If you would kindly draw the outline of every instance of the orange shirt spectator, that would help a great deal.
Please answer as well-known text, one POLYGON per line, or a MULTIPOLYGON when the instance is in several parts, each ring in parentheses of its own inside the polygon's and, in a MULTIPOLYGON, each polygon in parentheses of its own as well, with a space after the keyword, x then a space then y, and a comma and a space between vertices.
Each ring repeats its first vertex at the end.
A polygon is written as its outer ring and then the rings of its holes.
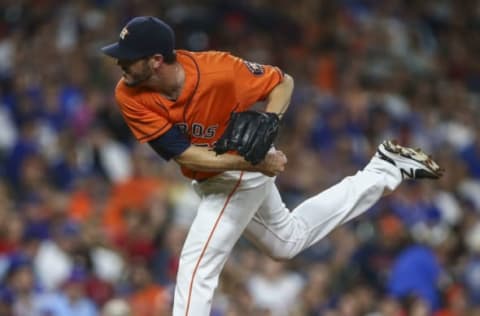
POLYGON ((88 193, 84 190, 78 190, 73 192, 70 198, 69 208, 70 218, 78 222, 83 222, 87 220, 90 216, 93 208, 93 202, 91 198, 88 193))
POLYGON ((142 177, 134 177, 127 181, 116 185, 113 187, 111 196, 108 200, 104 216, 104 223, 107 230, 107 233, 110 237, 115 238, 125 232, 126 226, 125 211, 143 211, 150 208, 149 206, 153 199, 158 199, 162 200, 165 196, 165 183, 156 178, 142 177))
POLYGON ((132 309, 132 315, 139 316, 164 316, 168 315, 170 302, 169 295, 167 291, 160 286, 155 284, 152 284, 148 286, 137 292, 130 297, 130 302, 132 309))

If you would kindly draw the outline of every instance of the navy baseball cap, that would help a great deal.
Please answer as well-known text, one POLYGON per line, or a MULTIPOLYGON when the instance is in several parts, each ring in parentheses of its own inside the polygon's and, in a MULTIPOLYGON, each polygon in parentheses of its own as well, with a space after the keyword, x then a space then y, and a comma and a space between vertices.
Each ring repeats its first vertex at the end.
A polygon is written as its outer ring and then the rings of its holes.
POLYGON ((111 57, 122 60, 136 60, 156 54, 161 54, 165 56, 169 56, 173 54, 174 50, 174 45, 175 39, 173 30, 170 26, 158 18, 150 16, 140 16, 132 19, 125 25, 120 33, 118 42, 106 46, 101 49, 103 53, 111 57))

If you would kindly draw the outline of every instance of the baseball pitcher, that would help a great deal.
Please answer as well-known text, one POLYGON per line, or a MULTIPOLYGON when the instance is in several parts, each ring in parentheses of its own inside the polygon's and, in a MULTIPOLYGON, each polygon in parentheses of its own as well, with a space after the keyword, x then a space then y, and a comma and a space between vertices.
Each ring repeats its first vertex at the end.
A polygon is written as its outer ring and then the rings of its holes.
POLYGON ((268 255, 276 259, 288 259, 317 242, 338 226, 368 210, 384 193, 393 191, 403 179, 440 178, 443 170, 430 158, 421 151, 403 147, 390 140, 380 144, 377 152, 363 170, 305 201, 291 212, 285 207, 275 184, 275 176, 284 170, 287 160, 283 152, 272 147, 283 114, 288 107, 294 86, 293 79, 276 67, 250 62, 223 52, 212 51, 198 52, 175 50, 174 33, 166 23, 156 17, 135 17, 121 31, 117 42, 101 49, 105 54, 115 59, 124 72, 115 89, 115 95, 120 111, 137 140, 149 144, 162 158, 178 162, 184 175, 192 180, 193 187, 201 198, 197 214, 190 229, 182 251, 176 285, 173 310, 175 316, 206 316, 210 314, 211 302, 222 268, 239 237, 243 234, 268 255), (267 101, 264 111, 253 111, 250 106, 261 100, 267 101))

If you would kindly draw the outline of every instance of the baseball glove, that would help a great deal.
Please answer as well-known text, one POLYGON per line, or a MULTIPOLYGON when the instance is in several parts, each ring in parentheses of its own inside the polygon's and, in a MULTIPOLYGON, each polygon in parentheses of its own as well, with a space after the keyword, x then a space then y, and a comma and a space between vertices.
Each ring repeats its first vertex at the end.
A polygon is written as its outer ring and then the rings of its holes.
POLYGON ((277 114, 255 111, 247 111, 243 112, 232 112, 229 123, 225 131, 219 140, 215 144, 213 149, 218 154, 223 154, 229 151, 237 151, 247 161, 255 165, 261 162, 265 157, 272 145, 278 132, 280 120, 277 114))

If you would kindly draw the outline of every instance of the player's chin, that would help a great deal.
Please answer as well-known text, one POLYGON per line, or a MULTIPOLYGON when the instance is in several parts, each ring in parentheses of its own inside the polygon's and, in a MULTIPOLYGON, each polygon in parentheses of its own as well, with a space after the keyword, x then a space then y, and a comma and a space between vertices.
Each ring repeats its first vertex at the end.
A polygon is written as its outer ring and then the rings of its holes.
POLYGON ((128 75, 123 75, 123 80, 126 86, 132 87, 136 86, 143 81, 141 80, 137 80, 134 78, 128 75))
POLYGON ((137 75, 123 74, 123 80, 126 85, 130 87, 134 87, 138 86, 149 79, 150 77, 150 75, 137 75))

